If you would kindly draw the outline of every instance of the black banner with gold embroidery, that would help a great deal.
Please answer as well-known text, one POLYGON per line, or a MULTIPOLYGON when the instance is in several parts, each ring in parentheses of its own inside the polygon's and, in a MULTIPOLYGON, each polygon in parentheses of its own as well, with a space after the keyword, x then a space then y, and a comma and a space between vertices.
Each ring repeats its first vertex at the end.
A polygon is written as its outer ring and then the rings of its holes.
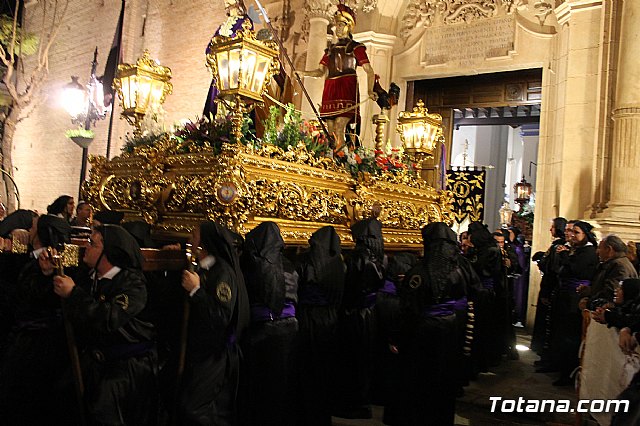
POLYGON ((486 170, 480 170, 461 168, 459 170, 447 170, 447 189, 453 192, 453 215, 454 221, 458 224, 462 224, 467 218, 470 222, 479 221, 483 221, 484 211, 485 181, 486 170))

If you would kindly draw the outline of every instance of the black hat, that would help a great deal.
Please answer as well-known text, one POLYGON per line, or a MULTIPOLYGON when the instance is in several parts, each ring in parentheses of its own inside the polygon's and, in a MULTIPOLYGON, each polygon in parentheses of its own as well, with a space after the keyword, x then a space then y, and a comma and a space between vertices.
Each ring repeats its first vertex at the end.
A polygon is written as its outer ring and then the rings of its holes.
POLYGON ((5 219, 0 222, 0 237, 7 237, 13 230, 20 229, 28 230, 32 228, 33 222, 33 218, 37 216, 35 212, 30 210, 20 209, 8 215, 5 219))
POLYGON ((142 269, 143 258, 138 244, 134 237, 126 230, 122 226, 107 224, 96 227, 95 230, 101 234, 103 238, 103 253, 111 264, 118 267, 123 268, 142 269))
POLYGON ((151 237, 151 225, 143 221, 134 221, 130 222, 126 222, 121 226, 128 231, 136 240, 141 248, 156 248, 156 244, 151 237))
POLYGON ((38 221, 37 228, 37 232, 41 245, 45 247, 49 246, 54 247, 64 243, 70 243, 71 227, 66 220, 57 216, 51 214, 41 215, 38 221))
POLYGON ((120 225, 124 217, 124 213, 118 211, 110 210, 104 210, 94 214, 93 218, 98 221, 102 224, 120 225))

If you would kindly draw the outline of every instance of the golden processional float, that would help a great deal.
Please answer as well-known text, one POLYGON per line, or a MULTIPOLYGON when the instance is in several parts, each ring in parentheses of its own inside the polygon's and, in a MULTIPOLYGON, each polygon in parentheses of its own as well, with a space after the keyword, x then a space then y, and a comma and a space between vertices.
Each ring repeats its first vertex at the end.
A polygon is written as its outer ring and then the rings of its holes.
POLYGON ((259 105, 272 75, 280 69, 277 44, 256 39, 250 19, 243 15, 227 18, 233 22, 223 24, 212 39, 207 54, 207 65, 212 73, 218 101, 224 104, 231 116, 220 119, 208 117, 187 124, 173 132, 150 136, 142 133, 141 122, 153 114, 172 90, 170 69, 159 65, 145 52, 135 65, 121 64, 114 85, 121 100, 124 117, 135 126, 134 136, 125 146, 123 154, 110 160, 92 155, 90 179, 85 183, 85 198, 97 209, 117 210, 125 213, 125 220, 143 220, 154 226, 154 237, 163 240, 184 238, 201 220, 210 219, 225 224, 243 235, 264 220, 278 223, 286 244, 304 245, 315 230, 326 225, 334 226, 346 246, 353 245, 349 227, 358 220, 375 215, 382 222, 386 248, 415 250, 422 248, 421 227, 430 222, 439 221, 450 223, 451 197, 450 192, 436 190, 419 177, 421 161, 433 155, 434 147, 442 138, 441 116, 428 113, 422 105, 399 115, 398 126, 404 149, 383 151, 382 129, 377 129, 376 150, 359 149, 333 153, 323 135, 312 125, 302 121, 291 105, 287 106, 283 124, 278 109, 272 107, 261 140, 246 132, 246 113, 251 104, 259 105))

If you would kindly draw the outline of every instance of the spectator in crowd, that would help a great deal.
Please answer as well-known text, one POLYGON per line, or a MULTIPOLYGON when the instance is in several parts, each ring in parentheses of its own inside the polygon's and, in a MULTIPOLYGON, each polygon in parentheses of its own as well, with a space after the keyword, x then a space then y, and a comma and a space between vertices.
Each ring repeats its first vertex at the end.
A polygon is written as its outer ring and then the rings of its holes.
POLYGON ((73 226, 86 227, 90 227, 91 223, 92 207, 88 202, 84 201, 79 201, 76 210, 76 216, 72 219, 71 224, 73 226))
POLYGON ((75 202, 73 197, 66 195, 62 195, 55 200, 52 204, 47 207, 47 213, 53 215, 61 217, 70 223, 72 219, 75 212, 75 202))
POLYGON ((559 280, 555 266, 556 262, 557 247, 565 245, 567 241, 565 237, 567 235, 566 228, 573 227, 573 221, 569 225, 564 217, 558 217, 552 220, 550 230, 552 238, 552 242, 549 248, 541 257, 539 252, 534 255, 534 259, 538 256, 537 265, 542 275, 536 308, 536 313, 532 338, 532 349, 537 352, 541 359, 533 363, 538 368, 540 372, 544 372, 551 368, 551 363, 549 349, 551 342, 551 332, 552 328, 551 317, 551 302, 553 293, 557 287, 559 280))
POLYGON ((627 247, 623 241, 615 235, 607 235, 598 243, 597 254, 601 263, 599 264, 590 286, 584 286, 579 289, 581 297, 580 306, 582 309, 586 308, 593 310, 598 306, 613 301, 613 292, 619 282, 627 278, 637 278, 638 275, 633 265, 627 257, 627 247))
POLYGON ((559 284, 552 298, 552 340, 551 344, 552 368, 560 370, 560 377, 553 384, 557 386, 571 385, 575 382, 571 378, 571 374, 578 365, 578 349, 580 345, 582 326, 582 312, 578 305, 579 299, 579 292, 590 285, 598 264, 596 249, 597 242, 595 236, 592 232, 593 226, 586 222, 578 221, 574 223, 570 249, 564 245, 556 247, 556 252, 558 259, 557 273, 559 278, 559 284))

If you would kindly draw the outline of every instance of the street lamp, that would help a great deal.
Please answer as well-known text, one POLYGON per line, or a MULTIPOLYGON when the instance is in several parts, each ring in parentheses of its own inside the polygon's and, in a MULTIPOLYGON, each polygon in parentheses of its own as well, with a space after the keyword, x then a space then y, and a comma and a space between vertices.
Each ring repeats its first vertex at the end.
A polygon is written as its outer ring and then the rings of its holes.
POLYGON ((228 35, 216 34, 211 40, 206 57, 207 65, 210 69, 219 93, 217 99, 225 100, 231 104, 232 113, 233 133, 237 143, 241 143, 243 115, 250 103, 262 103, 262 97, 271 76, 279 70, 278 51, 274 44, 256 39, 250 20, 245 20, 240 29, 228 35))
POLYGON ((149 51, 145 49, 143 55, 133 64, 119 64, 117 73, 113 83, 121 102, 122 114, 128 122, 134 126, 134 136, 142 136, 141 122, 147 112, 157 109, 164 101, 167 95, 172 94, 173 86, 169 81, 171 77, 171 69, 163 66, 150 57, 149 51))
MULTIPOLYGON (((97 80, 96 73, 98 50, 96 46, 94 53, 88 85, 84 86, 78 82, 78 76, 71 76, 72 81, 64 86, 62 101, 64 107, 71 117, 71 123, 81 125, 88 134, 92 125, 106 117, 107 109, 104 105, 103 100, 103 87, 101 82, 97 80)), ((78 197, 80 198, 81 189, 86 176, 88 151, 88 147, 92 140, 92 137, 73 137, 72 135, 71 139, 82 148, 82 159, 78 197)))

